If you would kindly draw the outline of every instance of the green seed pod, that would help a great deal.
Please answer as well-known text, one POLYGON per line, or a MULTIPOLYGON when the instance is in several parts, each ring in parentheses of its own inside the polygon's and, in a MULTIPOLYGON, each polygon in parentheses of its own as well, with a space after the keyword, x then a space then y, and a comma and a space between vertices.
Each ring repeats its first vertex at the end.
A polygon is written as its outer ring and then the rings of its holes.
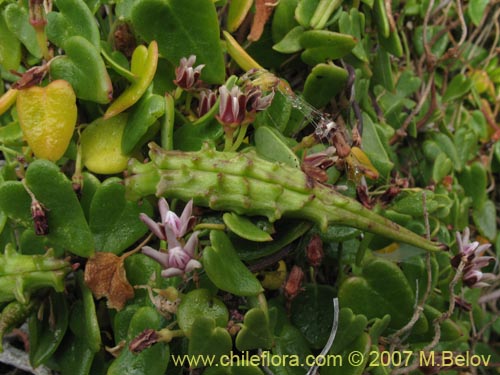
POLYGON ((2 311, 0 315, 0 352, 4 351, 3 350, 2 341, 3 336, 9 332, 12 329, 22 324, 38 304, 37 302, 33 301, 27 304, 24 304, 17 301, 13 301, 6 306, 2 311))
POLYGON ((8 244, 5 249, 5 253, 0 256, 0 302, 4 302, 11 301, 15 299, 21 303, 26 304, 31 293, 41 288, 48 287, 53 287, 56 291, 60 292, 64 290, 64 279, 66 275, 71 269, 70 265, 65 260, 53 258, 50 251, 43 255, 25 255, 17 253, 12 245, 8 244))
POLYGON ((440 251, 439 246, 363 207, 360 203, 349 198, 324 185, 314 183, 299 169, 279 163, 270 162, 259 157, 252 151, 243 153, 221 152, 206 148, 196 152, 165 151, 152 142, 150 154, 151 162, 146 164, 131 163, 129 171, 131 176, 125 182, 130 198, 136 198, 154 194, 171 198, 178 198, 186 201, 192 198, 197 205, 207 206, 215 210, 233 211, 239 214, 266 216, 272 222, 284 216, 301 218, 313 221, 326 231, 328 224, 340 224, 371 232, 430 251, 440 251))

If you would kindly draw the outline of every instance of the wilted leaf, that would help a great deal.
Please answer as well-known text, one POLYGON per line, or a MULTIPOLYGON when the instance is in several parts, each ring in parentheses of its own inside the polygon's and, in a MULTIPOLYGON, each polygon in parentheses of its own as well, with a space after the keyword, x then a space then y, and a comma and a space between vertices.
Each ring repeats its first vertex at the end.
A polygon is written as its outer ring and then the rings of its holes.
POLYGON ((133 288, 127 280, 126 273, 124 266, 124 260, 128 254, 119 257, 114 254, 106 252, 98 252, 88 260, 85 270, 85 282, 97 299, 106 297, 108 307, 120 310, 124 307, 126 301, 134 296, 134 292, 133 288))

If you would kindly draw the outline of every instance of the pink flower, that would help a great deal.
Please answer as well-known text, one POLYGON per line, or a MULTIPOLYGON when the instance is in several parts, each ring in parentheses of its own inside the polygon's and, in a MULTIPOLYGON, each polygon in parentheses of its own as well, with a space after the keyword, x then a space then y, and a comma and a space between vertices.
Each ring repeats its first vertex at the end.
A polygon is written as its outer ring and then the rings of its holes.
POLYGON ((220 96, 219 115, 216 116, 217 120, 225 126, 234 128, 240 125, 245 120, 247 97, 238 86, 233 86, 230 91, 224 84, 219 89, 220 96))
POLYGON ((215 104, 217 99, 216 95, 213 91, 209 90, 202 90, 200 94, 200 97, 198 109, 198 116, 201 117, 207 113, 215 104))
POLYGON ((193 66, 196 60, 196 55, 191 55, 187 60, 184 56, 180 61, 180 65, 175 69, 176 77, 174 83, 178 86, 183 89, 188 90, 194 87, 198 83, 201 72, 205 65, 199 65, 193 69, 193 66))
POLYGON ((194 258, 196 249, 198 242, 198 232, 194 232, 190 237, 185 245, 182 245, 177 239, 172 237, 168 242, 168 251, 166 252, 156 250, 148 246, 144 246, 141 251, 146 255, 160 263, 163 269, 161 275, 166 278, 183 275, 196 269, 202 267, 201 263, 194 258))
POLYGON ((450 260, 453 267, 458 268, 458 267, 462 261, 464 264, 462 281, 469 287, 479 287, 490 286, 487 282, 495 277, 493 274, 487 273, 483 273, 480 269, 486 266, 496 258, 489 256, 483 256, 482 253, 491 247, 491 243, 480 245, 478 241, 470 242, 470 231, 468 227, 464 229, 463 237, 458 231, 456 234, 459 253, 450 260))
POLYGON ((170 210, 168 203, 165 198, 161 198, 158 203, 159 210, 160 212, 161 222, 157 223, 145 214, 141 212, 140 218, 159 239, 164 240, 169 240, 170 237, 174 238, 180 238, 184 236, 191 225, 193 217, 192 215, 193 201, 191 200, 187 203, 179 219, 176 213, 170 210))

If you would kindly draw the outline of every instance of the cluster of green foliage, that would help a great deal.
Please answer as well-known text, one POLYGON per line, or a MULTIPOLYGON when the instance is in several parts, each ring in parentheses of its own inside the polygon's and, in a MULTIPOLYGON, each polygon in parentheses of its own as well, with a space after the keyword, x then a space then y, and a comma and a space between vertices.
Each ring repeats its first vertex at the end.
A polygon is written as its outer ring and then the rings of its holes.
POLYGON ((320 374, 459 373, 452 367, 422 362, 418 354, 451 350, 482 356, 479 372, 493 371, 487 364, 500 361, 497 345, 500 332, 497 255, 500 239, 497 230, 496 176, 500 168, 500 60, 500 3, 491 1, 283 0, 82 0, 24 1, 0 0, 0 249, 0 337, 27 321, 30 366, 43 366, 62 374, 263 374, 290 375, 311 374, 305 358, 323 353, 340 356, 342 364, 319 367, 320 374), (159 196, 167 198, 173 213, 193 199, 195 221, 174 240, 151 235, 146 216, 158 223, 163 213, 156 209, 159 196), (200 243, 192 257, 200 267, 179 276, 161 277, 173 264, 161 264, 139 251, 144 246, 182 250, 194 244, 197 235, 200 243), (260 353, 298 357, 298 363, 235 363, 231 366, 208 366, 203 363, 177 363, 172 355, 212 358, 215 363, 231 353, 260 353), (256 93, 273 101, 251 108, 250 96, 256 93), (210 94, 213 100, 204 112, 197 110, 210 94), (225 99, 224 88, 245 106, 225 99), (349 362, 351 353, 360 353, 361 362, 349 362), (393 355, 406 351, 417 353, 412 357, 393 355), (186 59, 193 55, 197 69, 186 59), (338 297, 339 310, 330 302, 338 297))

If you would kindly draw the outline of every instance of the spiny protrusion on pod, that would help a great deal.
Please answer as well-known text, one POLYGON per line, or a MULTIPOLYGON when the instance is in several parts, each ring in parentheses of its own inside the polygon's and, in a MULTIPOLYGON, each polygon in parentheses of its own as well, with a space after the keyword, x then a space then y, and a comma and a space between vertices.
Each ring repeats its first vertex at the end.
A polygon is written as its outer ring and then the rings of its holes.
POLYGON ((430 251, 442 250, 442 246, 427 240, 366 208, 358 202, 343 195, 330 187, 319 184, 308 184, 307 176, 300 170, 284 164, 270 162, 261 158, 253 150, 243 153, 211 151, 205 148, 197 152, 166 151, 154 144, 150 144, 150 156, 152 161, 139 167, 135 163, 131 163, 130 174, 125 181, 129 196, 137 198, 152 194, 186 201, 193 199, 195 204, 218 210, 232 211, 238 214, 266 216, 272 222, 284 216, 299 218, 312 221, 320 225, 322 230, 326 230, 328 224, 336 224, 354 227, 430 251), (191 174, 188 179, 184 174, 183 169, 188 169, 191 174), (197 158, 196 164, 192 162, 193 158, 197 158))

